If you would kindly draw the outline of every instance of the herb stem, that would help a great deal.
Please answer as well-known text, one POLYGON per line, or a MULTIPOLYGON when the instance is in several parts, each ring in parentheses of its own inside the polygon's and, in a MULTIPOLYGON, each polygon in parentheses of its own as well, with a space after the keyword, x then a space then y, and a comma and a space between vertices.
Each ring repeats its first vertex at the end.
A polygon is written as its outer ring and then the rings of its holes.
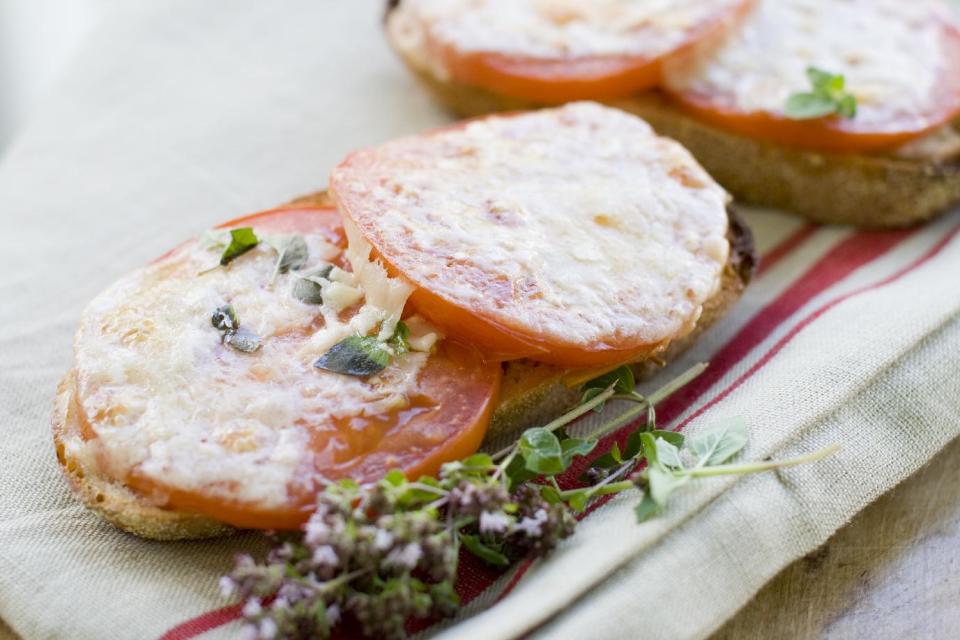
POLYGON ((675 378, 662 387, 651 394, 647 400, 650 404, 655 406, 671 395, 675 392, 687 385, 704 372, 708 366, 706 363, 698 363, 675 378))
POLYGON ((448 491, 443 489, 419 482, 413 482, 408 484, 409 487, 420 490, 437 495, 443 497, 448 496, 448 491))
MULTIPOLYGON (((612 385, 588 401, 581 404, 542 427, 544 429, 552 432, 566 425, 589 412, 609 399, 615 394, 615 389, 612 385)), ((513 444, 493 454, 492 458, 495 462, 508 456, 512 459, 511 453, 516 453, 518 444, 513 444)), ((502 467, 508 466, 506 465, 499 465, 502 467)))
POLYGON ((840 449, 840 444, 834 444, 809 454, 785 460, 775 461, 720 465, 689 470, 684 474, 693 477, 710 477, 726 475, 743 475, 799 465, 814 462, 833 454, 840 449))
POLYGON ((622 426, 632 421, 665 399, 703 373, 708 366, 704 363, 698 363, 675 378, 646 398, 633 392, 631 399, 638 404, 620 415, 604 423, 585 437, 585 439, 599 439, 622 426))

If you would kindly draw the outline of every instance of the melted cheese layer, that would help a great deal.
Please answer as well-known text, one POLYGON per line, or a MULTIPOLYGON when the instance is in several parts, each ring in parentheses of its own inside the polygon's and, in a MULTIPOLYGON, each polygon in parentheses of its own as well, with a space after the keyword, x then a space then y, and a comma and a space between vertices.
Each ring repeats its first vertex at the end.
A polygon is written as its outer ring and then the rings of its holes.
MULTIPOLYGON (((266 508, 285 504, 290 488, 330 462, 344 446, 333 422, 361 415, 378 415, 406 405, 428 354, 412 352, 398 358, 379 375, 365 380, 318 370, 312 363, 321 352, 309 346, 312 334, 338 315, 331 309, 302 303, 291 294, 298 272, 279 275, 272 286, 268 285, 277 255, 263 242, 225 267, 197 276, 217 261, 218 254, 194 245, 182 247, 163 259, 124 278, 93 300, 83 315, 75 344, 78 400, 95 438, 83 442, 78 436, 65 444, 73 457, 98 460, 103 473, 121 482, 133 472, 168 487, 205 493, 266 508), (254 353, 242 353, 222 344, 220 333, 211 324, 211 312, 226 303, 234 306, 241 325, 262 337, 262 347, 254 353), (326 439, 327 445, 317 452, 315 444, 326 439)), ((306 236, 310 257, 306 268, 331 261, 341 252, 318 235, 306 236)), ((337 270, 341 286, 358 285, 351 273, 337 270)), ((371 314, 381 318, 400 313, 395 309, 371 314)), ((394 297, 389 302, 402 309, 404 300, 394 297)), ((375 284, 376 273, 365 284, 375 284)), ((388 283, 377 286, 392 291, 388 283)))
POLYGON ((524 335, 592 350, 653 345, 681 336, 693 327, 705 302, 716 291, 728 255, 726 194, 678 143, 659 137, 639 118, 592 103, 578 103, 518 116, 492 117, 431 134, 401 139, 351 156, 332 173, 331 188, 343 212, 407 279, 476 315, 524 335))
POLYGON ((760 5, 719 49, 713 48, 693 61, 678 62, 667 69, 666 84, 674 92, 694 95, 719 109, 748 113, 763 112, 782 116, 789 95, 811 90, 806 71, 810 65, 846 77, 846 89, 857 97, 858 111, 850 126, 867 129, 927 126, 926 115, 935 101, 938 84, 945 65, 943 3, 934 0, 761 0, 760 5))
POLYGON ((414 59, 427 63, 427 40, 444 47, 452 47, 462 53, 490 52, 511 56, 541 59, 557 59, 598 56, 635 56, 654 59, 672 51, 686 42, 689 32, 704 21, 739 4, 739 0, 573 0, 403 0, 388 18, 388 28, 396 45, 414 59))

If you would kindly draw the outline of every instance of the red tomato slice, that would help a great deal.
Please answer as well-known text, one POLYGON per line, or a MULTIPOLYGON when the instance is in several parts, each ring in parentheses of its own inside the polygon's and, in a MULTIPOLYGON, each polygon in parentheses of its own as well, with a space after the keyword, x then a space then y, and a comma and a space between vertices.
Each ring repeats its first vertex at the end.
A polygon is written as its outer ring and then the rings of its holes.
MULTIPOLYGON (((701 120, 741 135, 796 147, 840 153, 875 152, 893 148, 929 133, 960 116, 960 29, 942 12, 930 9, 920 25, 913 25, 917 32, 914 44, 900 42, 900 48, 889 52, 889 64, 877 59, 857 60, 849 51, 843 54, 850 63, 847 74, 841 66, 810 62, 809 66, 822 66, 825 71, 845 74, 846 89, 858 98, 858 113, 853 119, 833 116, 804 120, 791 119, 784 114, 787 94, 780 95, 779 104, 759 109, 747 108, 743 103, 756 88, 776 84, 776 65, 783 52, 763 52, 764 42, 776 46, 793 35, 799 40, 815 39, 804 49, 822 54, 822 48, 809 31, 789 33, 791 27, 775 23, 774 3, 809 5, 819 3, 800 0, 764 0, 771 9, 763 5, 745 22, 743 39, 733 34, 728 44, 708 52, 674 60, 667 72, 666 89, 680 106, 701 120), (858 96, 863 80, 876 83, 885 66, 896 67, 903 61, 915 57, 922 43, 927 45, 939 37, 940 50, 926 61, 925 68, 937 70, 929 83, 930 91, 911 105, 900 105, 872 99, 870 95, 858 96), (750 67, 736 72, 720 69, 720 64, 733 54, 755 61, 769 59, 771 64, 760 67, 763 76, 750 67), (723 86, 705 79, 718 71, 728 84, 723 86), (775 28, 787 31, 782 38, 775 28), (871 69, 859 71, 869 64, 871 69)), ((849 13, 851 21, 844 29, 865 43, 867 50, 879 51, 880 43, 892 43, 894 38, 862 31, 872 22, 854 22, 879 9, 872 2, 860 1, 839 7, 849 13)), ((832 0, 823 0, 818 10, 805 12, 839 30, 837 6, 832 0)), ((915 88, 910 78, 899 78, 905 81, 902 90, 894 91, 893 99, 915 88)), ((903 16, 887 16, 882 19, 904 22, 903 16)), ((931 3, 918 3, 916 7, 929 7, 931 3)), ((813 28, 812 32, 829 29, 826 24, 821 29, 813 28)), ((798 86, 793 92, 809 90, 798 86)))
MULTIPOLYGON (((657 24, 652 16, 639 21, 624 53, 567 54, 560 47, 552 56, 530 55, 496 48, 499 35, 510 41, 522 41, 529 38, 524 32, 490 32, 490 41, 485 47, 465 50, 454 39, 442 36, 445 25, 424 25, 424 46, 429 59, 434 60, 457 81, 490 90, 500 94, 546 104, 554 104, 583 99, 601 100, 622 97, 656 86, 660 82, 662 63, 670 57, 731 27, 748 12, 755 0, 727 0, 723 2, 706 1, 680 8, 679 12, 687 11, 691 18, 681 26, 657 24)), ((582 7, 551 7, 534 4, 531 10, 547 29, 563 29, 567 23, 580 24, 578 16, 582 7)), ((460 30, 468 21, 487 22, 487 16, 471 14, 478 11, 475 6, 465 6, 456 12, 454 29, 460 30)), ((611 19, 614 24, 597 27, 602 37, 618 31, 623 21, 611 19)), ((401 3, 396 12, 418 9, 401 3)))
POLYGON ((567 367, 601 367, 644 358, 693 329, 705 301, 714 294, 728 256, 726 194, 678 144, 656 136, 646 123, 623 112, 593 103, 574 103, 559 108, 483 119, 399 140, 352 154, 331 173, 331 191, 345 220, 350 220, 371 245, 390 272, 400 275, 417 287, 410 299, 412 306, 448 333, 476 345, 498 359, 529 358, 567 367))
MULTIPOLYGON (((420 372, 416 390, 407 408, 377 416, 352 418, 317 430, 310 424, 301 425, 310 432, 309 447, 316 453, 334 450, 333 460, 302 469, 302 482, 288 487, 289 501, 284 505, 268 509, 238 501, 227 500, 213 488, 187 491, 133 470, 123 481, 129 486, 144 495, 161 497, 170 508, 200 513, 241 528, 296 529, 309 517, 315 494, 322 489, 317 476, 332 480, 349 477, 361 482, 377 481, 390 469, 402 469, 411 479, 426 474, 435 474, 443 463, 467 456, 478 448, 484 435, 497 394, 502 370, 498 362, 485 362, 476 349, 444 339, 420 372)), ((224 228, 248 226, 275 233, 322 233, 333 243, 343 246, 344 236, 339 215, 335 209, 296 206, 272 210, 237 219, 220 226, 224 228)), ((79 405, 80 434, 87 440, 97 436, 79 405)))

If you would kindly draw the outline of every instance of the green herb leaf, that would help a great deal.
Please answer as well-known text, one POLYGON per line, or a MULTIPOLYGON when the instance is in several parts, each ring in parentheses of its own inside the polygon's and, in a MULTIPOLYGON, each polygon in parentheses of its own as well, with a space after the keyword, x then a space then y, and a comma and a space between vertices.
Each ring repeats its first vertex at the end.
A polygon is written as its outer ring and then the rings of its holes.
POLYGON ((334 345, 330 350, 315 361, 314 366, 319 369, 359 377, 366 377, 382 371, 390 362, 391 356, 374 337, 351 336, 334 345))
POLYGON ((323 303, 322 290, 322 285, 323 281, 328 280, 333 266, 328 264, 315 268, 303 273, 301 277, 295 281, 292 291, 293 296, 305 304, 318 305, 323 303))
POLYGON ((278 274, 284 274, 292 270, 299 270, 306 264, 309 252, 305 239, 300 235, 291 235, 293 236, 267 238, 266 240, 274 249, 277 253, 277 260, 269 282, 273 284, 278 274))
POLYGON ((820 118, 837 113, 838 107, 837 103, 831 96, 814 93, 796 93, 789 96, 786 105, 786 114, 790 119, 800 120, 820 118))
POLYGON ((609 372, 591 380, 584 384, 582 388, 585 390, 594 389, 604 390, 612 385, 617 393, 632 393, 636 385, 634 375, 632 370, 629 366, 623 365, 609 372))
POLYGON ((845 79, 843 75, 835 74, 811 66, 807 70, 807 76, 813 91, 794 93, 788 97, 785 107, 785 115, 789 118, 799 120, 820 118, 836 114, 849 119, 855 118, 857 110, 857 105, 855 96, 845 91, 845 79))
MULTIPOLYGON (((605 388, 599 387, 591 387, 584 390, 581 400, 581 404, 584 404, 592 400, 603 392, 605 388)), ((602 402, 593 408, 593 412, 600 413, 603 409, 606 402, 602 402)))
POLYGON ((490 455, 485 453, 477 453, 465 458, 462 462, 464 467, 476 470, 477 471, 487 471, 492 470, 496 467, 490 455))
POLYGON ((660 465, 656 442, 656 438, 651 432, 642 432, 640 436, 643 451, 643 455, 651 468, 660 465))
POLYGON ((622 455, 624 459, 631 460, 635 458, 642 453, 642 443, 639 435, 644 431, 639 429, 631 433, 628 437, 622 455))
POLYGON ((235 310, 231 305, 227 304, 217 308, 213 313, 211 317, 211 323, 217 329, 224 332, 236 330, 239 326, 239 322, 235 310))
POLYGON ((607 453, 593 460, 590 466, 593 467, 603 469, 609 469, 617 466, 621 463, 615 459, 611 453, 607 453))
POLYGON ((303 236, 299 235, 293 235, 283 244, 278 259, 276 270, 281 274, 286 273, 292 270, 300 270, 306 264, 309 254, 308 246, 303 236))
POLYGON ((243 227, 230 230, 230 243, 226 248, 222 254, 219 262, 220 266, 225 266, 238 257, 254 248, 259 244, 259 240, 251 227, 243 227))
POLYGON ((547 429, 539 427, 526 430, 519 441, 519 451, 523 458, 525 466, 528 470, 537 474, 552 475, 563 472, 567 466, 564 462, 562 447, 556 435, 547 429))
POLYGON ((386 474, 383 479, 385 482, 393 486, 398 487, 406 484, 406 476, 400 469, 393 469, 386 474))
POLYGON ((562 501, 560 494, 554 486, 546 485, 540 485, 540 491, 541 495, 549 504, 557 504, 562 501))
POLYGON ((661 508, 652 497, 650 491, 646 491, 640 502, 635 508, 635 513, 638 523, 642 523, 659 513, 661 508))
POLYGON ((392 347, 396 355, 402 355, 410 351, 410 346, 408 341, 410 333, 408 325, 401 320, 397 322, 393 336, 388 340, 388 344, 392 347))
POLYGON ((649 492, 654 501, 661 507, 665 505, 673 492, 687 483, 691 478, 688 474, 670 472, 659 465, 652 465, 649 469, 649 492))
POLYGON ((223 342, 236 350, 246 353, 251 353, 257 351, 262 345, 262 340, 257 334, 245 328, 242 327, 225 333, 223 337, 223 342))
POLYGON ((534 478, 537 474, 527 468, 525 460, 522 455, 517 455, 509 463, 504 473, 508 480, 508 490, 512 491, 520 485, 534 478))
POLYGON ((749 427, 745 418, 741 416, 726 419, 687 438, 686 442, 688 450, 697 457, 699 466, 709 466, 722 464, 742 450, 748 441, 749 427))
POLYGON ((666 440, 658 437, 655 441, 656 445, 658 459, 661 465, 669 468, 678 469, 683 469, 683 464, 680 455, 680 449, 666 440))
POLYGON ((569 438, 561 441, 562 458, 565 467, 569 467, 575 456, 587 456, 593 451, 597 444, 597 440, 586 440, 574 438, 569 438))
POLYGON ((590 497, 589 489, 582 489, 567 495, 567 503, 575 512, 583 512, 590 497))
POLYGON ((650 432, 654 437, 663 439, 678 448, 682 448, 684 444, 685 438, 682 433, 666 430, 654 430, 650 432))
POLYGON ((466 534, 460 534, 460 539, 466 549, 483 561, 489 564, 499 567, 505 567, 510 564, 509 560, 505 555, 482 542, 477 536, 466 534))

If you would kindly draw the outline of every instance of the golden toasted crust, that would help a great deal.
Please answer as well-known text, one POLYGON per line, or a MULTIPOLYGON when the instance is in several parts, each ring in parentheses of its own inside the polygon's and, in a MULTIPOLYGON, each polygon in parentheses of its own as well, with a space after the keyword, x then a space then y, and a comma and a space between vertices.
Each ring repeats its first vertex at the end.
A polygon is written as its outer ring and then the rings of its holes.
MULTIPOLYGON (((74 493, 84 504, 118 528, 144 538, 162 540, 200 539, 224 535, 235 530, 231 527, 202 515, 160 508, 120 483, 85 471, 81 462, 69 456, 64 445, 65 438, 79 430, 75 405, 75 372, 71 369, 60 383, 53 413, 53 435, 59 462, 74 493)), ((565 369, 526 360, 505 363, 500 399, 492 417, 487 437, 493 439, 549 420, 579 402, 579 391, 564 384, 565 369)), ((751 277, 755 262, 752 235, 732 211, 730 229, 731 252, 719 290, 707 303, 693 332, 669 345, 656 359, 638 363, 635 367, 639 376, 648 377, 688 347, 705 328, 721 317, 739 297, 751 277)), ((291 205, 331 206, 330 197, 323 191, 292 200, 291 205)))
MULTIPOLYGON (((744 137, 701 122, 673 106, 660 94, 652 92, 608 103, 645 119, 661 134, 676 140, 689 149, 706 170, 741 202, 785 209, 819 223, 847 224, 865 228, 895 228, 913 225, 932 218, 960 200, 960 158, 920 160, 878 155, 836 154, 808 151, 744 137)), ((462 117, 473 117, 496 112, 537 108, 543 105, 499 95, 483 89, 451 81, 441 81, 406 58, 405 63, 433 96, 450 111, 462 117)))
POLYGON ((67 454, 64 444, 65 438, 79 430, 75 401, 75 372, 71 369, 59 384, 53 415, 53 435, 57 456, 67 480, 77 497, 88 507, 119 528, 144 538, 159 540, 199 539, 219 536, 233 531, 231 527, 201 515, 165 509, 155 506, 120 483, 85 471, 81 462, 67 454))

